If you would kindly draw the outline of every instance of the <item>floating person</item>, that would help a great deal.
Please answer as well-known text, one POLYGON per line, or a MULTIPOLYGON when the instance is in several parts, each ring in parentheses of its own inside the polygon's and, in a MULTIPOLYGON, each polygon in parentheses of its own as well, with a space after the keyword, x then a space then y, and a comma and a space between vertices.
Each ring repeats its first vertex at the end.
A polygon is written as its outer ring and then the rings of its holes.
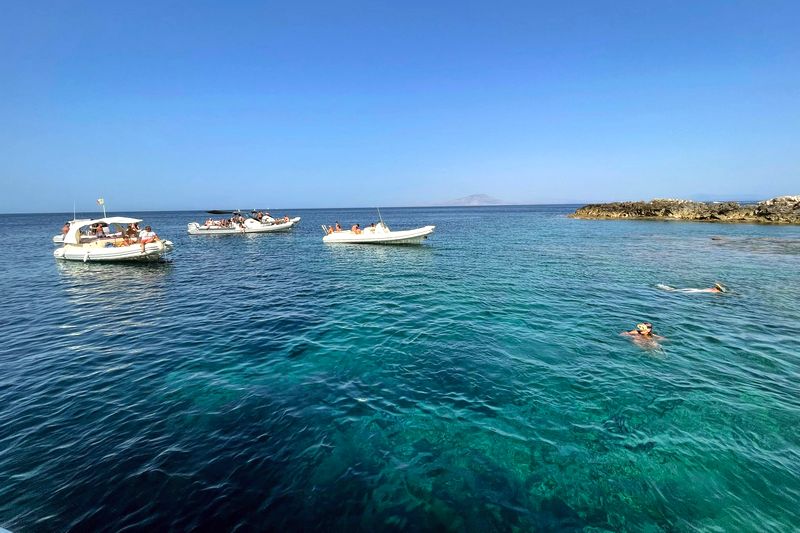
POLYGON ((663 284, 658 284, 657 287, 663 290, 673 292, 696 293, 724 293, 728 292, 727 287, 721 283, 716 282, 713 287, 705 288, 677 288, 673 287, 663 284))
POLYGON ((638 324, 634 330, 626 331, 622 332, 621 335, 631 337, 635 342, 644 344, 649 347, 658 347, 657 341, 665 338, 654 333, 652 323, 648 322, 643 322, 638 324))

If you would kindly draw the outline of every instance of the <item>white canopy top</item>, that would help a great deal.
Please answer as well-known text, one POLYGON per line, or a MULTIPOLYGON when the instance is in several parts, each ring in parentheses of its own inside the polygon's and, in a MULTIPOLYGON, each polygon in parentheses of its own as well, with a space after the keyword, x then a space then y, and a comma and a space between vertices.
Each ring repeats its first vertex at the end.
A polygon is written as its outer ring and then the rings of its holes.
POLYGON ((100 223, 124 225, 143 222, 142 220, 128 217, 115 216, 109 217, 95 219, 77 220, 70 223, 70 227, 68 232, 65 237, 63 242, 67 244, 78 244, 80 239, 79 234, 80 230, 85 227, 100 223))
POLYGON ((88 221, 88 225, 100 223, 113 224, 128 224, 139 223, 143 220, 127 217, 113 216, 111 217, 101 218, 88 221))

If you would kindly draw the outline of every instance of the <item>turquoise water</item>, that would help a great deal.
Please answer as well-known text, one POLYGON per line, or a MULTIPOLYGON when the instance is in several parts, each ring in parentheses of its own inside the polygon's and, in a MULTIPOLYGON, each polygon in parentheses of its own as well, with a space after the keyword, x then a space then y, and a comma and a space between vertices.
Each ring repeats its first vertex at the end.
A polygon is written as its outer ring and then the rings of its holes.
POLYGON ((327 246, 321 242, 320 223, 371 223, 372 210, 300 211, 303 222, 290 234, 190 238, 184 224, 204 217, 199 213, 148 213, 145 220, 177 244, 170 263, 151 265, 64 264, 53 261, 50 239, 65 221, 65 215, 0 216, 2 341, 0 355, 0 526, 16 531, 221 528, 242 530, 687 531, 789 531, 800 525, 800 227, 666 222, 568 220, 568 207, 386 209, 382 215, 395 230, 435 223, 435 235, 420 247, 327 246), (660 347, 636 345, 618 333, 648 319, 665 338, 660 347), (688 287, 710 286, 715 279, 728 283, 730 294, 678 294, 658 290, 657 283, 688 287))

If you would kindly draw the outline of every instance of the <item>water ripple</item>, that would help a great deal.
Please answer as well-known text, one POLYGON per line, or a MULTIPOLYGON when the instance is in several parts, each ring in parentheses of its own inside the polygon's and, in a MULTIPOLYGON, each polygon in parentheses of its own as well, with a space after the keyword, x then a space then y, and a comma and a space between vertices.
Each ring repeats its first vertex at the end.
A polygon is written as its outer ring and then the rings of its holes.
POLYGON ((63 222, 63 215, 4 216, 0 222, 3 242, 22 253, 0 258, 3 339, 0 361, 0 526, 16 531, 158 529, 341 530, 788 531, 800 522, 796 502, 800 500, 800 297, 800 230, 790 227, 570 220, 564 208, 517 208, 388 210, 383 214, 396 228, 435 223, 438 230, 426 246, 405 248, 322 245, 319 223, 371 220, 368 210, 304 211, 297 231, 280 235, 204 238, 185 236, 185 223, 196 213, 150 213, 147 221, 177 243, 170 263, 137 266, 54 263, 49 237, 63 222), (643 349, 617 333, 642 320, 651 320, 666 338, 657 349, 643 349), (701 286, 725 280, 732 293, 690 295, 660 291, 657 285, 701 286))

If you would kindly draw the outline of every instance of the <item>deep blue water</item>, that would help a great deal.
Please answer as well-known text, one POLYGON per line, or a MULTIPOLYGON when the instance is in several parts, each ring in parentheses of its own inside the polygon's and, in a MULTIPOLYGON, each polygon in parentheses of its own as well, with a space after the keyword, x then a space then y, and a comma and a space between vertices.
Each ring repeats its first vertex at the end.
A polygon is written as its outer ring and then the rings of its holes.
POLYGON ((304 219, 290 234, 188 237, 185 223, 204 218, 202 213, 148 213, 139 215, 177 246, 168 264, 108 265, 54 262, 50 240, 68 215, 0 215, 0 325, 0 525, 15 532, 144 529, 292 530, 639 531, 790 531, 800 522, 800 227, 666 222, 568 220, 569 207, 385 209, 382 215, 395 230, 435 223, 437 231, 422 247, 324 246, 320 223, 369 223, 376 218, 371 210, 293 210, 304 219), (648 319, 665 338, 660 347, 637 345, 618 333, 648 319), (701 288, 719 280, 731 287, 729 295, 661 292, 656 284, 701 288))

